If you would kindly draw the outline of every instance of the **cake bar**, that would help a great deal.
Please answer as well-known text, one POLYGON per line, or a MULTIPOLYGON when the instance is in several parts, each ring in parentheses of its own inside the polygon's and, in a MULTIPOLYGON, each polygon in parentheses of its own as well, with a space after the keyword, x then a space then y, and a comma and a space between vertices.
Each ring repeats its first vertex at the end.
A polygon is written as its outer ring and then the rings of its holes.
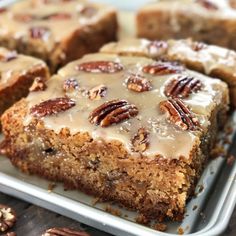
MULTIPOLYGON (((44 80, 48 79, 49 75, 48 69, 45 63, 40 60, 31 57, 18 54, 14 51, 11 51, 1 47, 0 50, 0 117, 7 108, 8 108, 21 98, 25 96, 29 93, 29 89, 35 79, 40 80, 44 80)), ((1 130, 1 124, 0 127, 1 130)))
POLYGON ((213 44, 233 49, 236 49, 236 11, 233 7, 236 1, 232 1, 224 0, 160 0, 142 7, 137 14, 137 33, 138 37, 153 40, 165 40, 173 38, 176 39, 181 39, 190 37, 197 41, 202 41, 206 43, 213 44))
POLYGON ((24 0, 16 3, 4 11, 0 12, 0 45, 10 48, 27 55, 31 55, 42 59, 49 65, 51 72, 55 72, 59 68, 66 63, 72 60, 80 58, 84 54, 97 51, 103 44, 116 39, 117 24, 116 13, 113 8, 101 4, 89 3, 87 1, 69 0, 24 0))
POLYGON ((125 39, 115 43, 110 43, 101 48, 101 52, 108 53, 113 53, 121 55, 130 55, 143 56, 154 59, 158 59, 178 61, 184 64, 190 69, 203 73, 212 77, 219 78, 227 83, 229 87, 231 104, 234 107, 236 107, 236 60, 236 52, 228 49, 213 45, 209 45, 201 42, 197 42, 190 39, 182 40, 175 40, 159 41, 157 40, 151 41, 144 39, 125 39))
POLYGON ((161 220, 167 217, 173 220, 182 220, 187 199, 193 194, 194 189, 210 151, 214 144, 219 127, 225 123, 228 107, 228 89, 226 84, 220 80, 211 78, 193 71, 186 69, 183 65, 167 61, 156 61, 143 57, 136 57, 120 56, 113 54, 98 53, 84 56, 82 59, 71 62, 46 82, 45 91, 32 91, 27 98, 22 100, 9 109, 2 117, 3 131, 5 139, 1 145, 1 152, 6 154, 14 165, 26 173, 35 174, 51 180, 63 182, 67 188, 78 189, 104 200, 110 200, 137 211, 149 218, 161 220))

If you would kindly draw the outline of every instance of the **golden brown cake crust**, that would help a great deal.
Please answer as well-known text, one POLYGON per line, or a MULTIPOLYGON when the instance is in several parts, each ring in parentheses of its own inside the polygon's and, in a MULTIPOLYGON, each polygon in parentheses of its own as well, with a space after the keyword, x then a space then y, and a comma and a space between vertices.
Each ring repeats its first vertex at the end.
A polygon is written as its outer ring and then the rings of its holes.
POLYGON ((137 57, 120 57, 116 55, 96 53, 88 55, 79 60, 72 62, 63 68, 46 83, 47 87, 44 91, 32 92, 27 98, 20 101, 2 115, 3 131, 5 139, 1 146, 1 152, 7 155, 13 164, 25 172, 39 175, 54 181, 62 181, 67 188, 78 189, 105 200, 110 200, 140 212, 147 218, 162 220, 166 217, 176 220, 182 219, 187 199, 192 194, 205 162, 214 143, 219 126, 225 122, 228 105, 228 90, 226 84, 219 80, 214 80, 201 74, 186 69, 180 65, 161 61, 156 62, 147 58, 137 57), (170 82, 176 86, 169 86, 170 82))

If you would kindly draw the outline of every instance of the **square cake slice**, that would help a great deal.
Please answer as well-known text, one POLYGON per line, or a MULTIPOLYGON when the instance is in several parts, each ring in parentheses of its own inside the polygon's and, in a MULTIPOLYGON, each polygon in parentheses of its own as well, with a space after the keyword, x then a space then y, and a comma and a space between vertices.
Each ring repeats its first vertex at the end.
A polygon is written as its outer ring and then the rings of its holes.
POLYGON ((191 37, 195 40, 230 48, 232 49, 236 49, 236 9, 232 7, 234 3, 230 4, 228 0, 161 0, 148 4, 140 9, 137 15, 137 33, 138 37, 154 40, 168 39, 172 38, 179 39, 191 37))
POLYGON ((98 53, 84 56, 82 59, 72 62, 60 70, 57 74, 47 81, 45 90, 31 92, 29 96, 16 104, 3 115, 2 120, 5 139, 1 146, 1 152, 6 154, 13 164, 25 172, 42 176, 54 181, 63 181, 66 187, 78 189, 105 200, 112 200, 128 208, 134 209, 150 218, 162 220, 166 217, 176 220, 182 219, 187 199, 191 196, 210 151, 214 144, 218 128, 225 123, 228 106, 228 89, 225 83, 217 79, 213 79, 193 71, 188 70, 179 64, 170 62, 156 61, 143 57, 129 57, 98 53))
POLYGON ((43 59, 49 66, 52 72, 54 72, 63 65, 68 62, 79 58, 85 54, 97 51, 103 44, 116 39, 117 24, 116 13, 113 8, 100 4, 90 3, 86 1, 70 0, 24 0, 16 3, 8 9, 0 13, 0 44, 11 49, 15 49, 23 54, 30 55, 43 59))
POLYGON ((144 39, 125 39, 118 42, 110 43, 102 47, 100 51, 106 53, 112 53, 121 55, 136 56, 143 56, 157 60, 160 59, 178 61, 184 64, 187 68, 203 73, 212 77, 218 78, 224 81, 228 84, 230 93, 230 99, 232 107, 236 107, 236 52, 232 50, 225 48, 213 45, 206 44, 201 42, 194 41, 190 39, 180 40, 174 40, 160 41, 156 40, 152 41, 144 39))
POLYGON ((10 51, 4 48, 0 48, 0 117, 7 108, 8 108, 23 97, 24 97, 29 93, 29 89, 35 79, 40 80, 45 80, 49 78, 49 74, 48 69, 45 63, 38 59, 31 57, 18 54, 14 51, 10 51))

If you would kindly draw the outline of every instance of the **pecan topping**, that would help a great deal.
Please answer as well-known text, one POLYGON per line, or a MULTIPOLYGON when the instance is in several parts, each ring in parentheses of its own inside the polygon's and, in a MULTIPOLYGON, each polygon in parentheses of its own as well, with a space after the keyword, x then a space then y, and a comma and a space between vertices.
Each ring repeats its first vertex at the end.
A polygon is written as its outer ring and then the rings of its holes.
POLYGON ((196 0, 196 3, 200 4, 200 5, 209 10, 218 10, 218 6, 211 1, 209 0, 196 0))
POLYGON ((29 90, 31 92, 40 91, 44 91, 47 87, 45 83, 45 80, 44 79, 40 77, 36 77, 34 81, 29 90))
POLYGON ((44 236, 90 236, 89 234, 83 231, 78 231, 68 228, 50 228, 52 229, 48 229, 44 234, 41 235, 44 236))
POLYGON ((180 76, 178 77, 173 79, 166 85, 165 90, 164 92, 167 97, 178 98, 185 98, 189 96, 190 94, 191 93, 199 91, 202 87, 203 85, 201 81, 200 80, 193 77, 185 76, 180 76))
POLYGON ((30 22, 36 19, 36 16, 29 14, 15 14, 14 17, 15 20, 18 21, 26 23, 30 22))
POLYGON ((79 87, 79 85, 76 79, 74 78, 68 78, 70 79, 66 79, 64 82, 63 86, 63 90, 66 92, 70 92, 74 90, 77 90, 79 87))
POLYGON ((9 207, 4 205, 0 205, 0 232, 4 232, 11 228, 14 224, 16 220, 16 215, 13 209, 9 207))
POLYGON ((104 85, 101 85, 97 86, 89 90, 89 95, 88 93, 89 99, 94 100, 99 100, 104 97, 106 96, 107 91, 107 87, 104 85))
POLYGON ((140 128, 137 133, 133 138, 132 140, 133 150, 136 152, 144 152, 149 146, 149 132, 144 128, 140 128))
POLYGON ((97 13, 98 9, 94 7, 90 6, 87 6, 83 8, 80 12, 81 15, 85 17, 89 18, 93 16, 97 13))
POLYGON ((4 235, 2 236, 17 236, 15 232, 9 232, 4 235))
POLYGON ((16 51, 12 51, 10 52, 5 55, 0 55, 0 61, 3 62, 8 62, 17 58, 17 52, 16 51))
POLYGON ((31 114, 36 117, 44 117, 50 115, 56 114, 60 112, 62 112, 69 109, 74 106, 75 106, 75 101, 72 100, 66 97, 61 97, 59 98, 58 98, 47 100, 36 105, 31 108, 30 111, 31 114))
POLYGON ((45 20, 49 20, 47 19, 52 20, 66 20, 71 19, 71 14, 67 13, 66 13, 60 12, 62 13, 57 13, 51 14, 42 18, 45 20))
POLYGON ((139 74, 130 74, 127 79, 126 82, 126 84, 128 89, 133 91, 138 92, 150 91, 152 88, 151 82, 148 79, 143 76, 139 74))
POLYGON ((197 119, 184 103, 179 99, 168 99, 170 100, 163 101, 159 104, 160 110, 165 113, 167 113, 168 117, 169 120, 179 127, 184 130, 197 130, 199 127, 199 123, 197 119))
POLYGON ((192 42, 191 46, 192 50, 197 51, 199 51, 207 48, 207 45, 205 43, 201 42, 192 42))
POLYGON ((132 104, 130 104, 125 100, 113 100, 111 101, 105 102, 105 103, 98 107, 91 113, 89 117, 89 121, 93 124, 103 126, 101 127, 106 127, 116 123, 119 123, 127 119, 134 117, 138 114, 138 110, 136 106, 132 104))
POLYGON ((29 30, 31 38, 36 39, 40 39, 44 38, 44 36, 48 35, 49 31, 50 30, 46 27, 34 26, 36 27, 31 27, 29 30))
POLYGON ((156 40, 151 42, 150 42, 147 47, 148 49, 148 51, 151 55, 160 56, 166 53, 167 49, 168 49, 168 45, 166 41, 160 41, 156 40))
POLYGON ((95 73, 115 73, 120 71, 123 70, 123 65, 119 63, 111 61, 92 61, 90 62, 85 62, 78 65, 77 65, 76 69, 80 71, 95 73))
POLYGON ((182 71, 183 71, 183 67, 174 62, 168 62, 158 61, 154 63, 143 67, 142 71, 145 73, 151 74, 154 75, 162 75, 178 73, 182 71))
POLYGON ((0 8, 0 14, 6 12, 7 10, 7 8, 2 8, 4 7, 0 8))

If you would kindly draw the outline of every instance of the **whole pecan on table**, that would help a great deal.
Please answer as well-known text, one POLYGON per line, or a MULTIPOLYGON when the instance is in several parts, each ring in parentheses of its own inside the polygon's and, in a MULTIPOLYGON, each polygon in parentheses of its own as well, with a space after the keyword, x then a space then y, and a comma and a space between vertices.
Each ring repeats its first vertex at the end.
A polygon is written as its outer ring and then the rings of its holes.
POLYGON ((30 109, 30 112, 33 116, 41 118, 49 115, 57 114, 57 113, 65 111, 71 108, 76 105, 75 101, 69 98, 65 97, 58 97, 60 98, 50 99, 45 101, 38 104, 34 106, 30 109))
POLYGON ((143 152, 148 148, 150 143, 149 142, 149 132, 144 128, 140 128, 137 133, 137 135, 136 133, 132 139, 132 141, 133 151, 138 152, 143 152))
POLYGON ((29 89, 30 92, 43 91, 47 88, 47 86, 45 82, 45 78, 44 80, 42 77, 36 77, 33 83, 29 89))
POLYGON ((186 98, 192 93, 199 91, 203 86, 202 82, 198 79, 191 76, 178 76, 178 77, 171 79, 165 87, 165 88, 164 92, 167 97, 178 98, 186 98))
POLYGON ((180 65, 175 62, 165 61, 157 61, 153 63, 145 66, 142 69, 143 72, 146 73, 154 75, 162 75, 173 74, 181 72, 184 70, 183 66, 180 65))
POLYGON ((141 75, 137 73, 130 73, 127 78, 126 81, 126 85, 128 89, 133 91, 138 92, 150 91, 152 89, 152 85, 150 81, 142 75, 141 75))
POLYGON ((68 228, 53 228, 46 230, 46 232, 41 235, 43 236, 90 236, 89 234, 83 231, 78 231, 68 228))
POLYGON ((85 72, 98 73, 115 73, 123 70, 124 69, 123 65, 117 62, 111 61, 91 61, 89 62, 85 62, 80 64, 76 66, 76 70, 85 72))
POLYGON ((175 98, 176 99, 171 99, 160 102, 159 106, 161 111, 167 114, 170 121, 183 130, 199 130, 200 125, 197 118, 194 115, 189 109, 183 102, 181 99, 175 98))
POLYGON ((93 88, 88 91, 88 96, 90 100, 100 100, 102 98, 106 96, 107 92, 107 87, 104 85, 99 85, 93 88))
POLYGON ((11 228, 12 226, 13 228, 13 226, 16 221, 16 214, 14 210, 10 207, 5 205, 0 204, 0 232, 4 232, 11 228))
POLYGON ((136 106, 133 104, 128 103, 126 100, 114 100, 106 102, 98 107, 94 110, 92 112, 89 117, 89 120, 92 124, 99 125, 102 127, 105 127, 118 123, 136 116, 138 114, 138 110, 136 106))
POLYGON ((147 46, 149 54, 150 54, 157 57, 164 55, 165 55, 166 51, 167 53, 168 47, 168 43, 166 41, 162 41, 154 40, 156 41, 151 41, 147 46))

